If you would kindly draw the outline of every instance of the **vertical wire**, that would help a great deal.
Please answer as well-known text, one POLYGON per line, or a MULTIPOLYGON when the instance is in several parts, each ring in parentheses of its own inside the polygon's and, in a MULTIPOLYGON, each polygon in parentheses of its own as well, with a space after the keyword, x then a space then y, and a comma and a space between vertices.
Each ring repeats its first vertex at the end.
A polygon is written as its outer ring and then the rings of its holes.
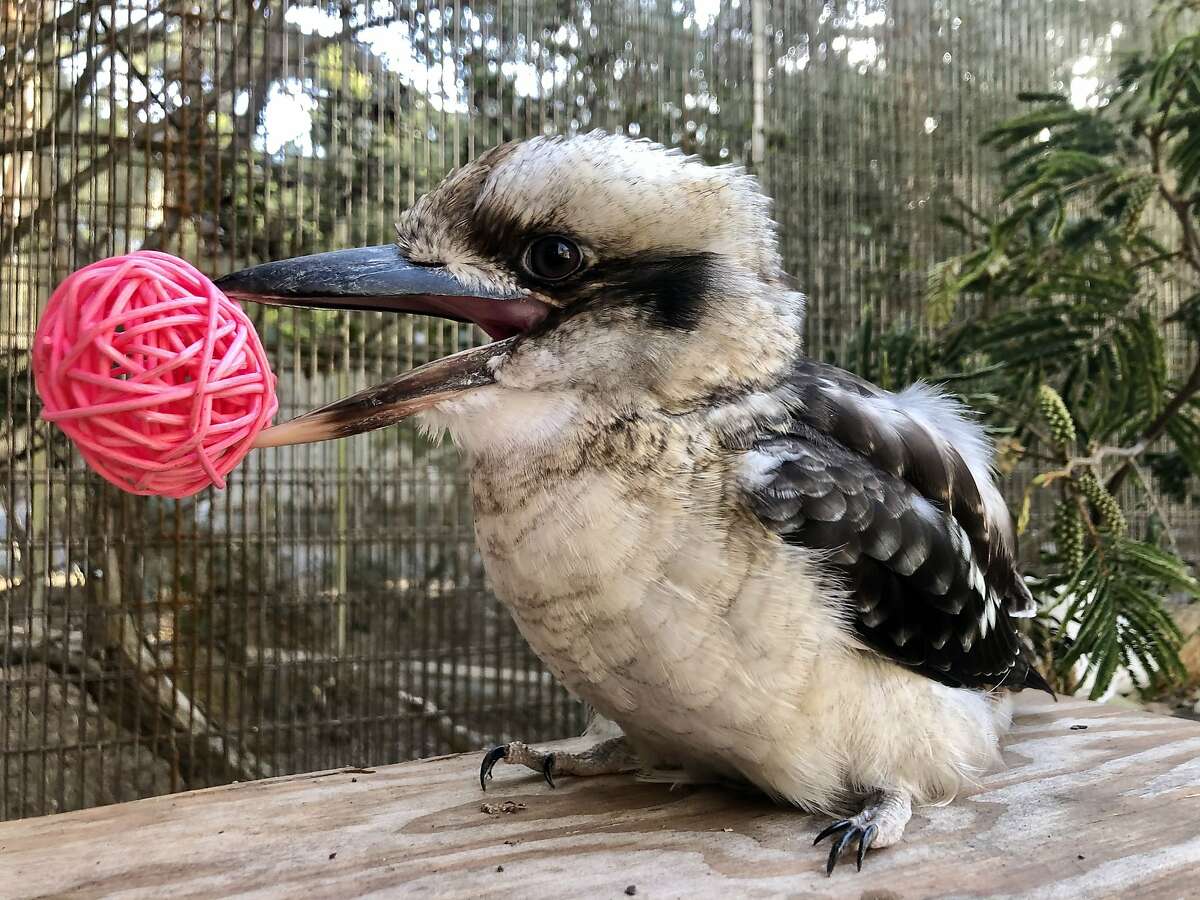
MULTIPOLYGON (((494 98, 484 92, 485 116, 484 129, 485 135, 490 131, 495 135, 493 143, 501 143, 506 137, 502 119, 504 79, 499 68, 503 53, 502 44, 503 36, 502 23, 503 5, 502 0, 485 15, 483 25, 483 43, 488 62, 488 72, 495 65, 494 98), (494 53, 489 49, 494 39, 498 47, 494 53)), ((500 676, 503 666, 503 612, 495 599, 489 596, 485 601, 486 616, 491 630, 489 651, 486 659, 496 674, 487 685, 485 700, 487 736, 493 743, 505 739, 504 729, 500 722, 499 712, 506 701, 504 684, 500 676)))
MULTIPOLYGON (((267 752, 261 686, 263 678, 265 642, 255 638, 251 606, 260 608, 269 589, 264 565, 267 522, 265 501, 270 487, 264 477, 265 453, 242 467, 239 482, 242 494, 236 524, 231 521, 229 531, 231 538, 236 535, 242 549, 243 576, 237 579, 230 570, 227 594, 237 605, 236 622, 231 611, 230 634, 236 633, 242 660, 226 659, 227 671, 235 670, 239 676, 235 733, 236 746, 251 749, 256 759, 275 770, 278 764, 273 753, 267 752), (251 583, 258 589, 252 593, 251 583), (257 505, 251 499, 259 497, 257 505)), ((241 131, 236 112, 242 54, 235 50, 224 65, 220 51, 223 46, 241 47, 249 22, 240 28, 238 20, 239 3, 229 8, 229 19, 222 18, 214 36, 214 66, 219 73, 229 72, 228 86, 216 85, 217 102, 229 90, 228 112, 230 133, 227 146, 218 150, 220 165, 216 180, 223 204, 239 196, 242 155, 238 140, 241 131)), ((218 246, 221 271, 232 271, 240 251, 239 215, 236 210, 224 219, 219 217, 217 227, 227 239, 218 246)), ((251 310, 252 320, 260 331, 264 320, 262 310, 251 310)), ((229 550, 227 557, 232 570, 233 553, 229 550)))
MULTIPOLYGON (((11 641, 5 641, 0 647, 0 668, 7 676, 0 683, 0 720, 6 724, 0 731, 0 822, 16 816, 14 780, 10 774, 18 748, 14 746, 11 734, 16 653, 11 641)), ((13 151, 0 167, 0 227, 14 227, 22 199, 20 162, 25 153, 13 151)), ((9 3, 5 4, 5 15, 0 18, 0 41, 7 51, 3 63, 12 66, 12 80, 0 82, 0 90, 16 92, 20 66, 8 58, 13 48, 20 49, 20 41, 14 37, 23 23, 22 9, 9 3)), ((17 635, 13 614, 12 599, 17 583, 17 569, 13 541, 9 539, 3 572, 0 576, 6 589, 0 602, 0 622, 6 634, 17 635)), ((9 297, 19 297, 19 275, 14 254, 8 246, 0 245, 0 259, 5 260, 0 275, 0 289, 9 297)), ((6 374, 4 386, 4 426, 9 434, 16 434, 16 374, 10 369, 6 374)), ((0 141, 15 143, 21 131, 19 127, 21 100, 18 95, 7 116, 0 110, 0 141)), ((4 338, 12 340, 15 349, 19 344, 18 303, 7 304, 0 321, 4 338)), ((10 461, 4 477, 4 511, 7 518, 15 517, 15 459, 10 461)), ((7 537, 11 537, 13 528, 9 523, 7 537)))
MULTIPOLYGON (((54 476, 47 461, 41 477, 41 491, 33 489, 34 471, 31 466, 28 508, 27 545, 30 555, 29 599, 26 632, 30 639, 46 640, 47 636, 46 605, 52 567, 51 556, 53 520, 50 511, 54 476), (34 561, 39 558, 42 564, 38 567, 34 561)), ((25 744, 37 753, 37 771, 45 773, 47 765, 46 748, 47 739, 47 710, 50 687, 48 669, 41 666, 36 695, 32 689, 32 679, 27 672, 28 683, 23 722, 25 744), (34 739, 31 709, 37 709, 41 727, 39 736, 34 739)), ((32 120, 49 122, 44 91, 37 91, 32 120)), ((46 779, 43 773, 37 784, 36 807, 39 811, 47 810, 46 779)), ((55 87, 51 109, 56 107, 58 97, 62 96, 61 75, 56 66, 54 81, 55 87)), ((35 223, 30 235, 37 247, 42 237, 41 226, 35 223)), ((48 230, 52 233, 59 227, 58 210, 53 210, 48 230)), ((37 22, 41 22, 47 13, 43 3, 39 3, 37 22)), ((57 195, 58 180, 61 175, 56 165, 52 186, 57 195)), ((52 127, 48 143, 52 148, 58 141, 52 127)), ((39 278, 30 279, 41 288, 39 278)), ((34 152, 37 156, 42 147, 35 146, 34 152)))

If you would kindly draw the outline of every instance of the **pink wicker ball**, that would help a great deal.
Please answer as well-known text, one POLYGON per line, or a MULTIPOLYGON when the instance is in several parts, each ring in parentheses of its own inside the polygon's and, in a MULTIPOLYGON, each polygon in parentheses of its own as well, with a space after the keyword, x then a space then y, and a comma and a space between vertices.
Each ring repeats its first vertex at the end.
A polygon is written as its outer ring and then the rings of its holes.
POLYGON ((222 294, 209 279, 185 261, 161 252, 145 251, 98 261, 70 275, 54 292, 36 330, 32 370, 44 408, 41 417, 56 424, 71 438, 90 467, 114 485, 132 493, 177 498, 187 497, 210 485, 224 487, 226 474, 251 450, 255 437, 276 414, 275 378, 253 325, 239 306, 222 294))

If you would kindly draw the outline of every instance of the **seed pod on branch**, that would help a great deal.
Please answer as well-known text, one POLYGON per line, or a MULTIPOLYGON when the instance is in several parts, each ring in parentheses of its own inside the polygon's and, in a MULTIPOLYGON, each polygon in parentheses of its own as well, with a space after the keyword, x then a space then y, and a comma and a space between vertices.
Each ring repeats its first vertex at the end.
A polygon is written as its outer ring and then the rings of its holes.
POLYGON ((1122 213, 1120 224, 1122 236, 1125 240, 1132 240, 1136 235, 1146 206, 1158 187, 1158 182, 1155 176, 1146 174, 1133 179, 1127 191, 1127 203, 1122 213))
POLYGON ((1088 471, 1077 477, 1076 484, 1080 492, 1089 502, 1098 514, 1104 526, 1109 530, 1115 533, 1123 533, 1126 528, 1126 520, 1118 502, 1099 480, 1094 472, 1088 471))
POLYGON ((1064 498, 1056 507, 1052 532, 1058 556, 1064 565, 1066 572, 1073 574, 1078 571, 1083 562, 1084 539, 1084 528, 1078 508, 1071 498, 1064 498))
POLYGON ((1038 402, 1040 411, 1050 428, 1052 437, 1059 449, 1067 455, 1076 443, 1076 432, 1074 423, 1070 413, 1061 397, 1056 390, 1048 385, 1044 384, 1038 389, 1038 402))

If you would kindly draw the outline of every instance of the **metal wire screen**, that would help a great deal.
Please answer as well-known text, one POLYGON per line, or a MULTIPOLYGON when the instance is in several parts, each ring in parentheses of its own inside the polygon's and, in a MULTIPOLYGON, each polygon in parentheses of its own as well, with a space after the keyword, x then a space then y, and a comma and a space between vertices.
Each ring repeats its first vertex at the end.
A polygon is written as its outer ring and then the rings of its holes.
MULTIPOLYGON (((1084 104, 1115 49, 1134 41, 1142 0, 774 0, 515 0, 468 7, 417 2, 285 2, 281 0, 0 0, 0 618, 0 819, 34 815, 280 773, 387 762, 480 746, 502 738, 548 739, 579 731, 584 712, 553 683, 489 593, 472 542, 469 498, 452 448, 432 446, 407 426, 330 444, 258 452, 232 475, 228 489, 179 502, 125 496, 88 473, 60 433, 38 422, 27 353, 40 306, 65 274, 96 259, 142 247, 168 250, 215 274, 257 261, 388 240, 396 214, 452 168, 501 140, 600 127, 664 141, 718 162, 749 164, 776 199, 789 267, 811 297, 809 346, 817 355, 838 346, 867 309, 884 318, 919 304, 927 264, 956 249, 937 224, 933 200, 952 193, 976 202, 994 187, 976 140, 1024 88, 1063 87, 1084 104)), ((281 383, 282 419, 483 338, 465 326, 404 316, 252 310, 281 383)))

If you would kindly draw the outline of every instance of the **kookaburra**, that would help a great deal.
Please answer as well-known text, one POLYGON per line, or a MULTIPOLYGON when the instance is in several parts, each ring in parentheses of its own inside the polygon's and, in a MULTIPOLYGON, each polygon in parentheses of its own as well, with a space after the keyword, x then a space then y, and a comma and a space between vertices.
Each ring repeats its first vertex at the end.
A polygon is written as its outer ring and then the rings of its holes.
POLYGON ((833 836, 828 872, 848 846, 863 853, 898 841, 915 805, 946 801, 994 763, 1008 718, 1006 692, 1046 684, 1026 659, 1016 620, 1034 614, 1034 602, 1016 566, 1015 531, 990 469, 991 451, 983 431, 957 403, 923 383, 894 394, 804 355, 804 297, 788 286, 767 201, 752 178, 735 167, 714 167, 649 142, 597 133, 572 138, 542 137, 496 147, 460 169, 401 216, 396 243, 266 263, 217 282, 231 296, 284 304, 430 313, 479 324, 495 341, 439 360, 267 432, 274 443, 326 439, 384 426, 416 413, 430 430, 449 432, 469 467, 478 544, 491 584, 535 652, 564 685, 622 731, 581 755, 551 755, 516 742, 487 754, 482 782, 500 757, 554 774, 673 771, 679 780, 738 780, 810 812, 842 816, 817 837, 833 836))

